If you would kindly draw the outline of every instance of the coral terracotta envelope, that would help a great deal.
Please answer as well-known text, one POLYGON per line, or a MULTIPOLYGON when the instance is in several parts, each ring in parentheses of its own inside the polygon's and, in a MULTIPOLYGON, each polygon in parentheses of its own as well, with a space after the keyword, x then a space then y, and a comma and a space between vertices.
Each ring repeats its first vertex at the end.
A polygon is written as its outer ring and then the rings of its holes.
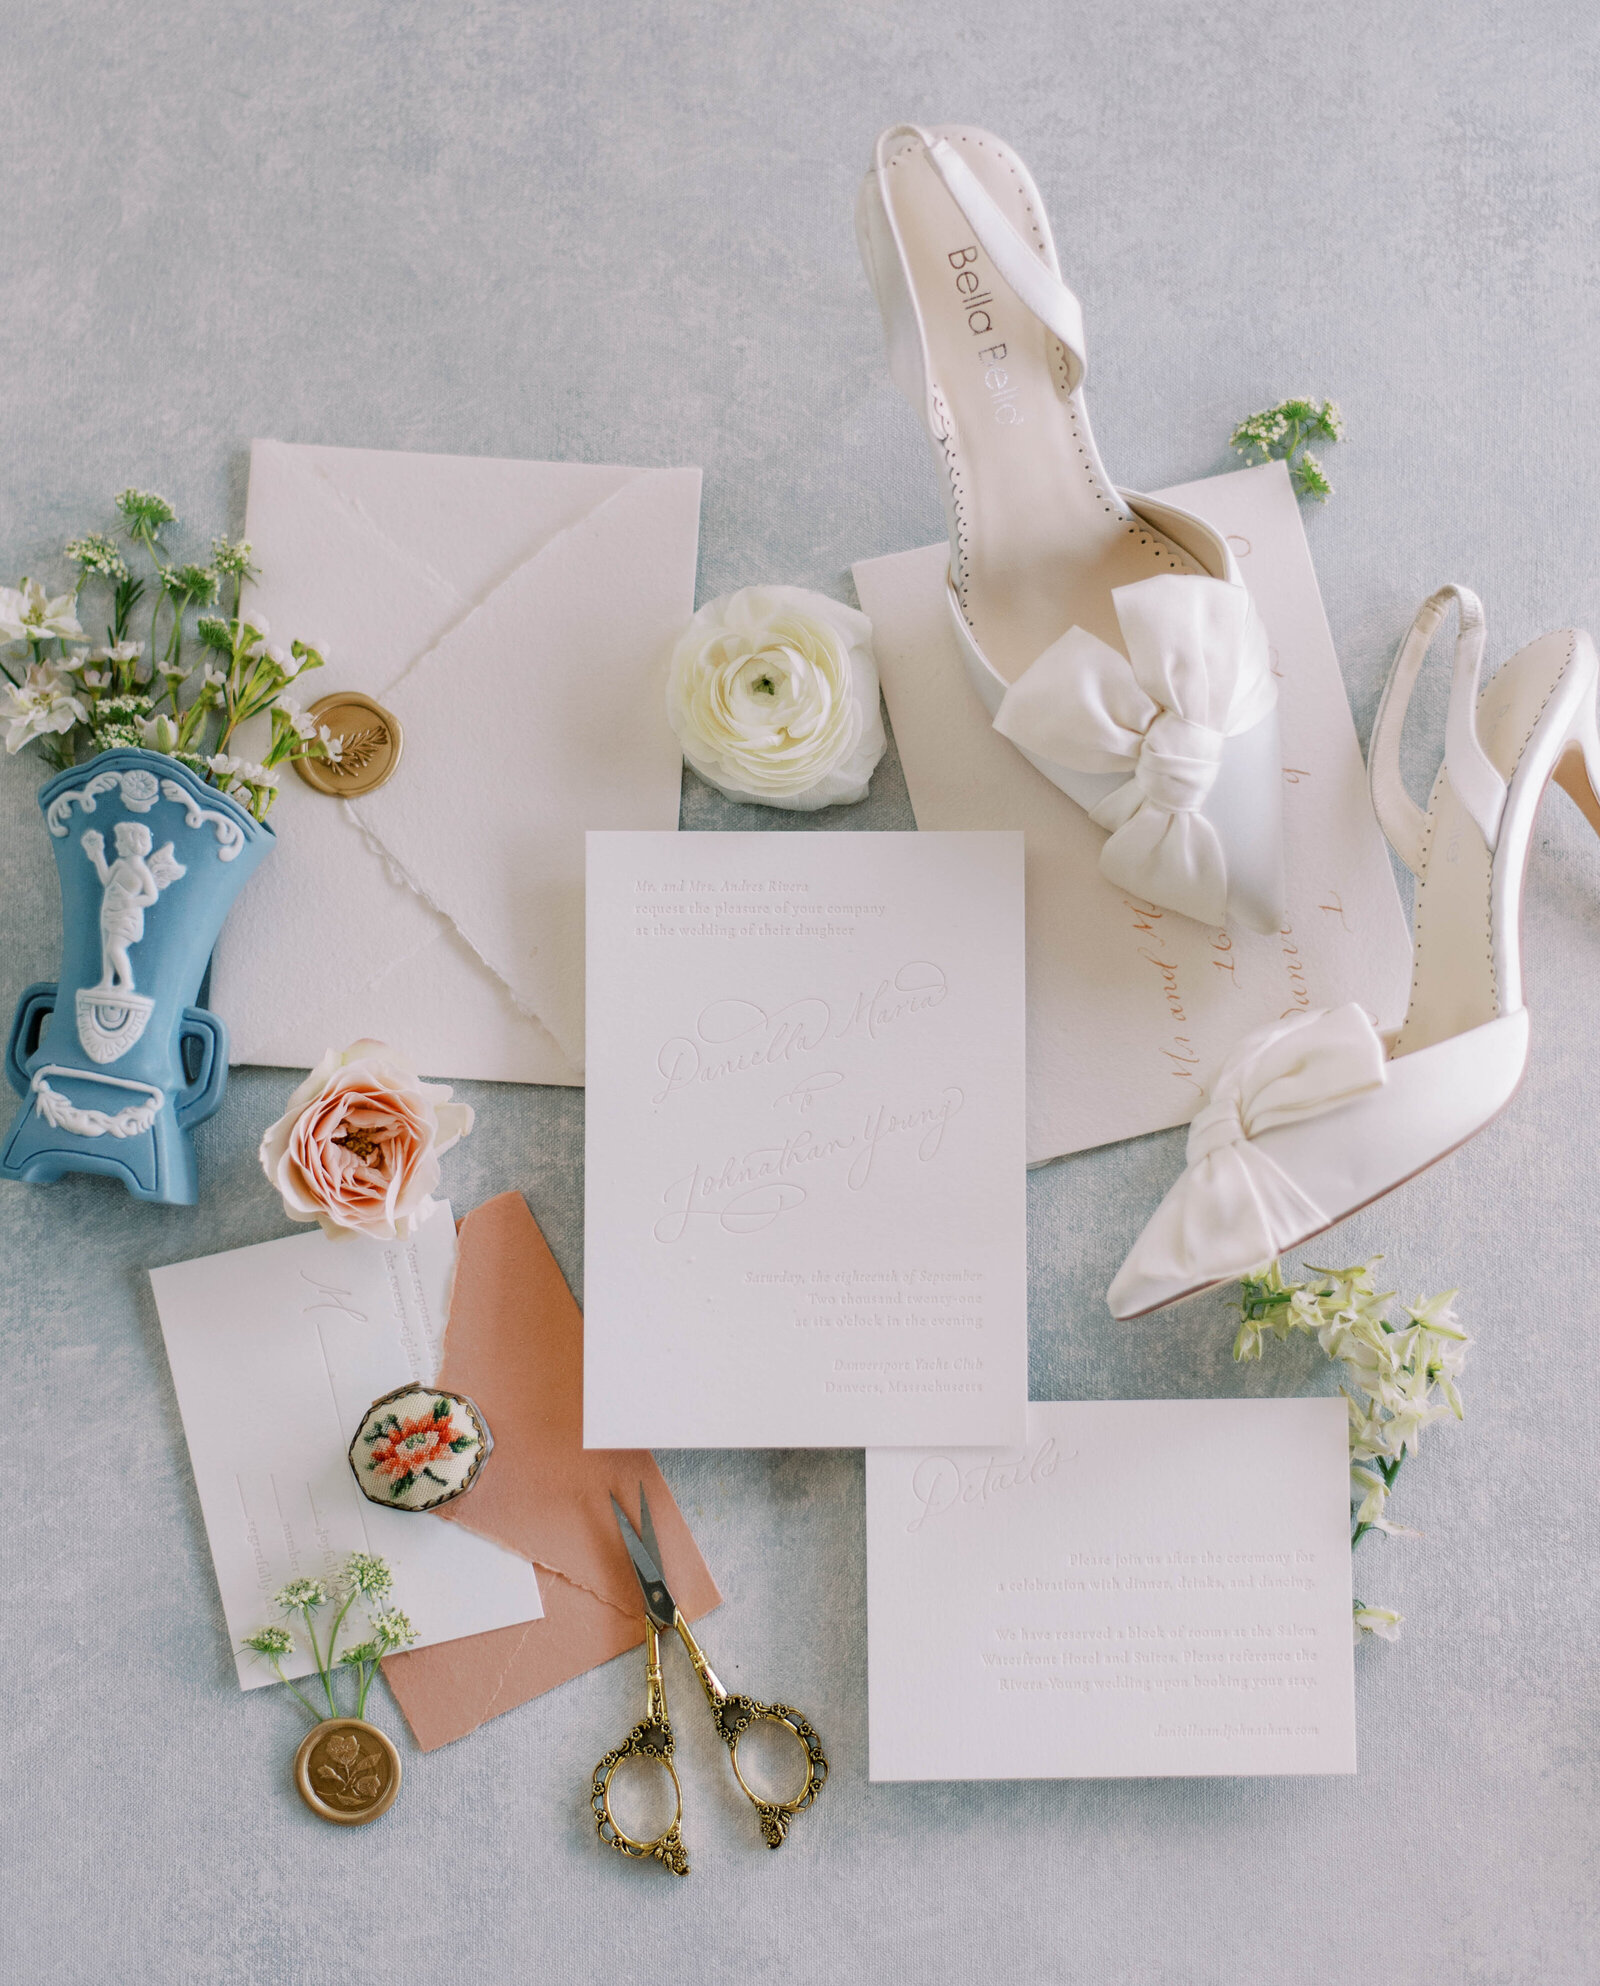
POLYGON ((400 720, 404 750, 390 780, 358 801, 326 797, 287 772, 273 815, 279 846, 236 908, 216 954, 211 1002, 228 1022, 234 1062, 310 1066, 327 1048, 367 1034, 406 1045, 426 1075, 576 1085, 583 1081, 584 829, 677 827, 682 760, 662 712, 668 654, 694 608, 700 471, 477 459, 254 442, 245 530, 262 576, 248 597, 275 642, 307 638, 328 658, 299 688, 308 705, 333 691, 365 691, 400 720))
POLYGON ((690 1620, 718 1605, 721 1597, 666 1483, 649 1454, 636 1451, 585 1451, 582 1446, 583 1318, 521 1194, 507 1192, 477 1209, 461 1224, 457 1273, 438 1384, 473 1398, 494 1433, 495 1449, 474 1492, 435 1515, 478 1533, 535 1564, 545 1612, 534 1633, 519 1625, 388 1658, 385 1674, 421 1749, 430 1750, 644 1641, 639 1588, 610 1508, 610 1495, 636 1510, 641 1482, 649 1499, 673 1592, 690 1620))

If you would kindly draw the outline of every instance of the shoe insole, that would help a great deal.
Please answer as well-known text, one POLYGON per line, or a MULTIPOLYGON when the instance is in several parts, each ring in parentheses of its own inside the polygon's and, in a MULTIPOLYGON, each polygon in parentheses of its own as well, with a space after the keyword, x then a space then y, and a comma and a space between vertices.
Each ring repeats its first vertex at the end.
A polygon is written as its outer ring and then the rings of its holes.
MULTIPOLYGON (((1395 1058, 1492 1021, 1502 1012, 1505 992, 1496 982, 1491 901, 1494 858, 1442 767, 1430 795, 1414 902, 1415 965, 1408 1013, 1393 1050, 1395 1058)), ((1540 639, 1515 654, 1481 691, 1477 708, 1479 738, 1493 765, 1509 783, 1513 779, 1537 723, 1571 656, 1571 636, 1557 633, 1540 639)), ((1506 846, 1502 855, 1520 868, 1526 852, 1506 846)))
MULTIPOLYGON (((1066 628, 1078 624, 1123 651, 1110 590, 1163 572, 1200 573, 1204 569, 1178 547, 1132 515, 1108 480, 1090 432, 1080 391, 1067 392, 1067 361, 1062 346, 998 275, 920 144, 890 155, 884 196, 893 208, 924 323, 933 388, 947 421, 944 452, 961 555, 954 572, 965 616, 981 649, 1005 681, 1015 681, 1066 628)), ((1041 247, 1045 237, 1027 176, 1011 153, 986 134, 946 126, 941 132, 961 153, 1024 241, 1041 247)))

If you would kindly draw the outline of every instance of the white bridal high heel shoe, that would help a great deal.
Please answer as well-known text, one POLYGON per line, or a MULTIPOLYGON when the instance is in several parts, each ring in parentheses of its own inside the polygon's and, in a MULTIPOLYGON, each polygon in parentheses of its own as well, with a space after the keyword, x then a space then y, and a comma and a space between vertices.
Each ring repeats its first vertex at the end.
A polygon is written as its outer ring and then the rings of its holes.
POLYGON ((1482 605, 1467 589, 1447 586, 1423 604, 1399 652, 1377 717, 1369 757, 1369 782, 1377 816, 1395 850, 1416 876, 1414 973, 1408 1014, 1390 1043, 1357 1005, 1306 1012, 1247 1036, 1226 1059, 1208 1101, 1190 1125, 1186 1168, 1135 1244, 1107 1293, 1113 1316, 1130 1319, 1235 1278, 1310 1239, 1445 1156, 1486 1125, 1508 1103, 1522 1076, 1529 1042, 1520 966, 1520 898, 1534 821, 1548 781, 1561 783, 1600 833, 1600 739, 1595 708, 1600 666, 1589 634, 1572 630, 1546 635, 1515 654, 1479 694, 1485 629, 1482 605), (1452 598, 1460 614, 1443 762, 1426 814, 1406 794, 1399 771, 1400 733, 1420 665, 1452 598))
POLYGON ((1083 404, 1085 350, 1080 305, 1062 279, 1043 204, 1025 166, 991 134, 972 128, 896 126, 881 136, 856 209, 859 247, 885 323, 892 379, 925 422, 936 449, 950 537, 949 611, 969 676, 996 730, 1108 832, 1100 867, 1110 881, 1144 899, 1215 925, 1230 917, 1263 932, 1283 923, 1281 760, 1268 642, 1225 540, 1193 514, 1113 487, 1098 456, 1083 404))

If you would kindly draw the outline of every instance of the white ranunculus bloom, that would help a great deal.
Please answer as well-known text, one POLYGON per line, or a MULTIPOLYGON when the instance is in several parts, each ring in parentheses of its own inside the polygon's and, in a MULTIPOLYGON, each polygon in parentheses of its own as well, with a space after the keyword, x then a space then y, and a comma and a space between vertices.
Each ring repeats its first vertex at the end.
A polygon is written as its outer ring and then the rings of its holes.
POLYGON ((700 609, 673 649, 667 693, 668 719, 688 761, 701 776, 730 798, 800 811, 861 801, 886 746, 870 623, 865 616, 824 595, 789 586, 757 586, 720 597, 700 609))

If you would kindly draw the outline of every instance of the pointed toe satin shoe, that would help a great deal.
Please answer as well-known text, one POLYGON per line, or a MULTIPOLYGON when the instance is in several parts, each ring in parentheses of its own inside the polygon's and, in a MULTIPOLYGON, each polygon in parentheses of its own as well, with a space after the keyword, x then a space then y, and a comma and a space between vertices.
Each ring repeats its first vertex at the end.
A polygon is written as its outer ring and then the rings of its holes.
POLYGON ((1230 920, 1267 933, 1283 924, 1281 767, 1276 698, 1265 633, 1225 540, 1194 514, 1112 486, 1097 451, 1084 406, 1085 348, 1081 307, 1062 277, 1042 201, 1025 165, 993 135, 973 128, 901 126, 882 134, 856 209, 859 248, 885 324, 891 375, 931 435, 951 542, 948 611, 971 684, 994 729, 1106 831, 1100 870, 1118 888, 1213 926, 1230 920))
POLYGON ((1573 629, 1544 636, 1515 654, 1479 692, 1485 630, 1481 603, 1467 590, 1448 586, 1425 602, 1400 650, 1376 721, 1368 760, 1375 812, 1393 847, 1416 877, 1414 974, 1407 1017, 1390 1041, 1358 1005, 1304 1013, 1252 1033, 1229 1054, 1189 1132, 1186 1168, 1140 1236, 1107 1293, 1113 1316, 1133 1318, 1240 1276, 1307 1241, 1439 1160, 1475 1134, 1509 1102, 1522 1076, 1530 1037, 1521 981, 1520 908, 1524 873, 1537 809, 1552 778, 1567 790, 1600 833, 1600 737, 1595 708, 1600 667, 1589 635, 1573 629), (1460 618, 1443 762, 1426 813, 1410 799, 1400 779, 1399 746, 1405 712, 1428 646, 1453 599, 1460 618))

